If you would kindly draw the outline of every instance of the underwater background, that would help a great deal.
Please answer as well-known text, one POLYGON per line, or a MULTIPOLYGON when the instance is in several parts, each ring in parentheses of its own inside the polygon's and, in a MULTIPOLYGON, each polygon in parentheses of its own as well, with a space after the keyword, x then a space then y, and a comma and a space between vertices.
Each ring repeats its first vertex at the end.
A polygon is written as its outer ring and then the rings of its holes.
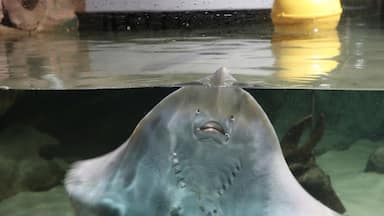
MULTIPOLYGON (((63 176, 71 163, 81 159, 96 157, 111 151, 125 141, 141 118, 158 102, 176 88, 140 88, 127 90, 37 91, 11 91, 1 95, 3 101, 8 100, 12 105, 2 117, 0 126, 1 170, 2 184, 0 188, 1 196, 0 215, 51 215, 54 210, 56 215, 74 215, 70 202, 63 188, 63 176)), ((384 100, 382 91, 309 90, 255 89, 247 89, 264 109, 271 120, 281 140, 288 131, 310 115, 313 120, 303 128, 302 134, 296 132, 298 137, 298 146, 303 145, 311 139, 311 130, 321 134, 316 142, 313 150, 317 164, 331 180, 331 186, 349 215, 379 215, 382 210, 384 180, 382 172, 382 158, 372 159, 375 152, 380 156, 382 152, 384 140, 382 110, 384 110, 384 100), (378 167, 370 171, 366 170, 370 159, 378 162, 378 167), (317 122, 323 121, 323 126, 319 131, 314 123, 317 115, 317 122)), ((309 183, 310 191, 327 191, 322 175, 317 172, 300 177, 316 183, 309 183)), ((341 211, 331 193, 323 196, 323 200, 334 200, 328 204, 341 211)))
POLYGON ((63 186, 63 177, 72 162, 102 155, 121 145, 130 135, 137 124, 159 101, 177 88, 212 73, 221 66, 227 66, 245 89, 251 93, 268 115, 279 137, 291 169, 304 187, 333 209, 351 216, 379 216, 384 212, 384 87, 384 46, 383 13, 376 8, 352 7, 344 12, 338 29, 313 35, 280 35, 274 33, 272 24, 267 20, 261 23, 212 29, 139 31, 135 32, 84 32, 67 34, 4 38, 0 42, 0 215, 9 216, 40 215, 73 216, 74 212, 63 186), (297 156, 302 146, 310 146, 310 153, 303 159, 297 156))

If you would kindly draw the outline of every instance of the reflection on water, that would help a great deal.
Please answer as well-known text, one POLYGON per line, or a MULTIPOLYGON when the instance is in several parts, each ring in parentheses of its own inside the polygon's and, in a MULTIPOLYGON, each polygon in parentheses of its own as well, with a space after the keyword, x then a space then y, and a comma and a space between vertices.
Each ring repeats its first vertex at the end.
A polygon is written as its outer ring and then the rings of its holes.
POLYGON ((65 88, 66 83, 74 82, 80 74, 89 71, 89 64, 88 55, 85 48, 86 44, 75 38, 71 37, 67 38, 47 37, 31 37, 33 38, 24 37, 0 41, 0 48, 1 58, 0 67, 0 75, 1 85, 17 88, 41 88, 58 89, 65 88))
MULTIPOLYGON (((291 83, 296 83, 304 85, 325 76, 329 73, 335 70, 339 63, 335 58, 339 56, 341 45, 337 30, 330 30, 319 34, 303 35, 298 35, 294 36, 290 35, 280 35, 276 33, 273 34, 272 43, 272 48, 276 61, 275 65, 279 68, 275 74, 276 78, 291 83)), ((324 85, 320 87, 327 87, 324 85)))
POLYGON ((384 33, 380 26, 380 16, 362 16, 351 17, 344 16, 338 30, 309 36, 283 36, 273 34, 273 26, 268 23, 217 30, 169 31, 113 33, 92 34, 81 33, 81 35, 61 36, 54 35, 0 40, 0 85, 5 88, 42 89, 92 88, 110 88, 176 85, 198 79, 222 66, 230 68, 240 82, 250 85, 263 85, 267 87, 352 89, 381 88, 384 75, 381 71, 384 52, 384 45, 381 41, 384 33))

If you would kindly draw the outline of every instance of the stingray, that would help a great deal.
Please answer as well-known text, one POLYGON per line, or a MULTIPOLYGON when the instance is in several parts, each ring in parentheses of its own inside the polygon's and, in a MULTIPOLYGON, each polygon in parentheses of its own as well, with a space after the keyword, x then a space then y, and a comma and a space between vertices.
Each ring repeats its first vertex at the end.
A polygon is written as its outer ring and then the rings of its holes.
POLYGON ((184 86, 168 96, 153 108, 139 123, 127 141, 112 152, 100 157, 75 163, 66 176, 65 186, 79 216, 329 216, 337 214, 309 195, 299 184, 290 172, 282 153, 278 139, 268 117, 256 101, 249 93, 235 85, 236 81, 225 68, 221 68, 210 77, 201 80, 201 85, 184 86))

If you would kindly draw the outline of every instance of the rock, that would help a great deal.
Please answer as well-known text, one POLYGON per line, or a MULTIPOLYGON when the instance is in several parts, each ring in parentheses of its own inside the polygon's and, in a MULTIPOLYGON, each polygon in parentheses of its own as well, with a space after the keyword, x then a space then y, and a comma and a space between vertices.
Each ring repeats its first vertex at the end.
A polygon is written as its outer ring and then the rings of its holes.
POLYGON ((15 170, 17 170, 17 164, 15 160, 12 160, 4 157, 0 157, 0 172, 1 180, 2 184, 0 184, 0 201, 5 198, 10 196, 15 193, 13 192, 15 191, 13 182, 15 178, 16 175, 15 170))
POLYGON ((0 21, 1 23, 4 17, 3 6, 3 5, 2 1, 0 1, 0 21))
POLYGON ((45 216, 49 216, 53 215, 58 216, 74 216, 75 214, 72 208, 68 197, 65 192, 64 188, 60 186, 45 192, 23 192, 16 195, 0 202, 0 215, 5 216, 45 216))
POLYGON ((2 0, 5 13, 6 25, 25 31, 30 32, 55 31, 63 29, 65 31, 71 31, 77 28, 78 24, 76 15, 75 14, 75 10, 79 9, 84 1, 79 1, 79 2, 68 0, 2 0))
MULTIPOLYGON (((52 0, 47 2, 47 12, 36 30, 37 32, 50 31, 58 31, 71 32, 77 30, 78 26, 78 22, 76 14, 75 15, 76 4, 69 0, 52 0)), ((80 0, 78 4, 80 4, 80 0)))
POLYGON ((299 176, 298 180, 305 189, 311 194, 315 194, 317 199, 323 201, 321 202, 327 206, 331 206, 334 209, 341 213, 345 212, 345 208, 335 192, 332 187, 330 177, 322 170, 318 166, 313 166, 300 176, 299 176))
POLYGON ((46 160, 40 157, 38 153, 42 146, 56 144, 56 140, 32 128, 26 128, 18 126, 14 126, 4 129, 0 134, 0 173, 2 185, 0 183, 0 201, 9 197, 19 192, 26 191, 38 191, 47 190, 61 183, 61 182, 66 170, 62 163, 55 160, 46 160))
POLYGON ((9 17, 8 16, 9 20, 16 28, 28 31, 36 30, 41 21, 45 16, 47 8, 47 0, 2 0, 3 2, 4 9, 9 17))
POLYGON ((27 191, 42 191, 47 190, 57 185, 64 177, 64 171, 59 165, 54 162, 49 162, 40 158, 36 158, 27 159, 20 162, 17 168, 19 172, 18 175, 18 180, 20 185, 20 189, 23 189, 27 191))
POLYGON ((368 160, 365 171, 369 172, 370 171, 384 174, 384 147, 379 147, 376 151, 371 154, 368 160))
POLYGON ((85 10, 85 0, 71 0, 71 1, 76 12, 84 12, 85 10))
POLYGON ((289 167, 291 171, 298 181, 306 190, 310 194, 325 205, 334 210, 340 213, 344 213, 346 210, 341 201, 333 189, 331 183, 331 181, 328 175, 318 167, 313 151, 317 144, 324 134, 325 126, 324 114, 321 114, 313 130, 310 131, 309 136, 303 145, 300 145, 300 140, 305 130, 311 126, 313 118, 311 115, 306 116, 292 125, 283 137, 281 143, 282 150, 289 167))

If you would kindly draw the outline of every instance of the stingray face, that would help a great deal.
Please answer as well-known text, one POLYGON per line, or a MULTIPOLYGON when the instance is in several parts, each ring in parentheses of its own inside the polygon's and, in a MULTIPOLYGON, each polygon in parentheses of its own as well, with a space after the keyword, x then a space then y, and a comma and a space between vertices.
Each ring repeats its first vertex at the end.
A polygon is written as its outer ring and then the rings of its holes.
POLYGON ((171 118, 170 124, 168 124, 171 133, 174 132, 179 140, 179 144, 189 145, 190 148, 198 148, 215 149, 218 151, 231 148, 231 138, 235 130, 239 125, 237 117, 241 119, 243 114, 241 112, 242 90, 235 88, 216 88, 189 87, 182 89, 176 97, 179 102, 174 115, 171 118))
POLYGON ((209 111, 201 110, 197 107, 192 123, 192 132, 195 138, 198 142, 210 144, 208 143, 215 143, 219 145, 223 145, 228 144, 232 132, 234 121, 234 115, 218 117, 213 117, 209 111))
POLYGON ((206 148, 229 149, 244 148, 249 144, 255 144, 253 141, 263 135, 264 131, 268 131, 270 126, 263 111, 253 98, 243 90, 239 88, 222 88, 186 87, 173 96, 177 105, 172 106, 174 111, 171 115, 168 126, 171 134, 175 134, 179 140, 188 140, 189 142, 184 144, 193 146, 193 148, 201 147, 206 148))
POLYGON ((178 110, 172 117, 169 125, 169 129, 175 136, 171 149, 171 155, 172 167, 180 185, 187 187, 200 194, 209 194, 209 196, 221 196, 235 184, 237 178, 249 168, 250 161, 254 154, 257 154, 258 143, 263 140, 265 132, 265 114, 257 104, 252 97, 240 88, 213 88, 189 87, 181 90, 177 96, 177 101, 181 101, 177 107, 174 107, 178 110))

